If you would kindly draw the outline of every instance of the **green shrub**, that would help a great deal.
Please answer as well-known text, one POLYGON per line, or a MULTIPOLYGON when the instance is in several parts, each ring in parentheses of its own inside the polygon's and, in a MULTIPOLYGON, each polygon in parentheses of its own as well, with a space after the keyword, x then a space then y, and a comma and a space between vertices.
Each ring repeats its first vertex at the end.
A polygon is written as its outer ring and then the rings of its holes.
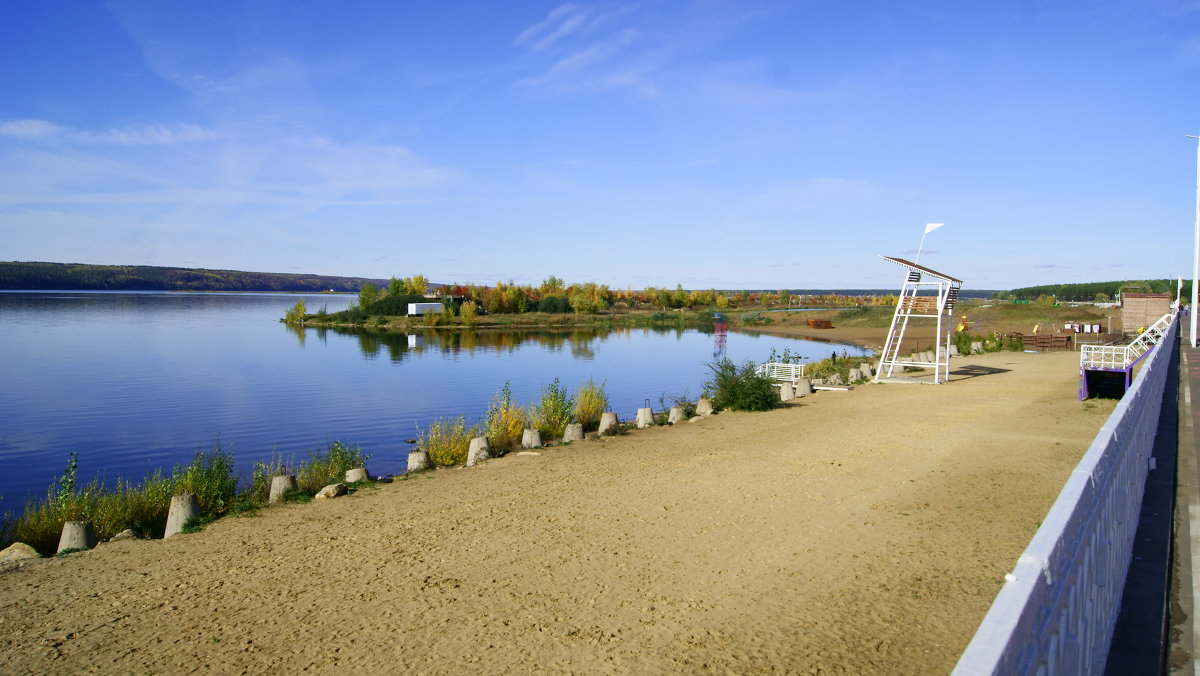
POLYGON ((462 464, 466 462, 470 441, 478 435, 478 426, 467 427, 463 415, 456 418, 442 419, 435 419, 424 432, 418 436, 418 447, 427 452, 432 463, 437 466, 450 466, 462 464))
POLYGON ((556 377, 551 384, 544 388, 539 402, 531 407, 530 415, 532 427, 538 429, 544 442, 553 439, 561 439, 565 431, 566 424, 570 424, 574 407, 574 400, 560 384, 556 377))
POLYGON ((960 354, 970 354, 971 344, 975 342, 980 342, 984 352, 1011 351, 1020 351, 1024 350, 1023 338, 1020 334, 1004 335, 992 332, 984 336, 973 335, 965 332, 955 332, 952 343, 957 346, 960 354))
POLYGON ((580 385, 576 393, 573 414, 575 422, 580 423, 585 431, 594 431, 598 429, 601 416, 608 408, 608 399, 603 382, 598 384, 590 377, 587 382, 580 385))
POLYGON ((198 453, 190 464, 176 466, 169 477, 158 471, 148 474, 141 483, 135 484, 119 477, 112 487, 105 487, 102 478, 96 477, 81 488, 78 484, 78 454, 71 453, 65 472, 49 488, 45 498, 27 500, 22 515, 5 514, 0 540, 4 546, 15 541, 24 542, 46 556, 55 552, 64 522, 72 520, 85 520, 91 522, 98 540, 105 540, 128 528, 147 536, 159 536, 164 529, 172 495, 188 492, 196 493, 202 514, 213 518, 225 512, 235 501, 237 486, 231 453, 223 451, 218 441, 210 451, 198 453))
POLYGON ((300 463, 296 470, 298 489, 307 494, 314 495, 326 486, 343 481, 346 470, 364 467, 371 456, 362 453, 358 446, 335 441, 325 449, 311 452, 306 460, 300 463))
POLYGON ((490 403, 484 425, 490 451, 494 454, 501 454, 519 447, 527 421, 527 414, 525 408, 512 402, 510 385, 508 381, 490 403))
POLYGON ((306 307, 305 300, 302 298, 296 302, 296 304, 286 311, 284 319, 285 323, 298 323, 303 322, 306 314, 306 307))
POLYGON ((953 345, 956 346, 960 355, 971 355, 971 344, 977 339, 971 334, 963 331, 953 333, 953 345))
POLYGON ((738 323, 746 326, 768 324, 772 323, 772 318, 765 316, 759 311, 749 311, 741 314, 738 318, 738 323))
POLYGON ((242 502, 254 506, 259 506, 268 504, 271 482, 273 477, 288 473, 288 466, 293 464, 291 458, 285 463, 283 455, 273 448, 270 458, 266 461, 259 461, 254 464, 251 476, 251 484, 242 496, 242 502))
POLYGON ((689 419, 696 416, 697 402, 692 400, 687 390, 680 394, 669 394, 663 393, 659 398, 660 407, 664 410, 663 418, 664 422, 669 415, 669 410, 670 406, 678 406, 681 410, 684 418, 689 419))
POLYGON ((473 301, 465 301, 460 308, 460 316, 464 325, 469 326, 475 326, 477 319, 477 315, 478 309, 477 304, 473 301))
POLYGON ((210 451, 197 453, 189 465, 176 465, 173 471, 171 481, 174 494, 195 493, 202 514, 213 516, 217 516, 225 512, 231 505, 237 492, 237 480, 232 453, 222 450, 219 440, 210 451))
POLYGON ((532 312, 539 312, 553 314, 557 314, 570 313, 574 311, 569 301, 565 296, 555 295, 549 295, 537 301, 531 301, 526 309, 532 312))
POLYGON ((771 379, 766 376, 755 373, 755 364, 749 360, 739 367, 726 357, 714 363, 707 364, 712 378, 704 383, 704 394, 711 399, 715 408, 748 411, 762 411, 774 408, 779 400, 771 379))
POLYGON ((875 357, 840 357, 836 359, 826 359, 810 363, 806 368, 806 377, 827 379, 835 375, 840 377, 843 383, 859 382, 865 380, 857 370, 863 362, 874 363, 875 357))

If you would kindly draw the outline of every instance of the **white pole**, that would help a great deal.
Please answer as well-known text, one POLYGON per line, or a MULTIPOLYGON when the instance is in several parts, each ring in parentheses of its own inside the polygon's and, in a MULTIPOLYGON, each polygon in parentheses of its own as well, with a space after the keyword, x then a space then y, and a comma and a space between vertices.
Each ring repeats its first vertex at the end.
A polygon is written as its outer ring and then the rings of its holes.
POLYGON ((927 223, 922 236, 921 242, 918 249, 914 263, 919 263, 919 258, 923 248, 923 244, 928 233, 944 225, 944 223, 927 223))
POLYGON ((1200 280, 1200 137, 1188 135, 1189 138, 1197 139, 1197 174, 1196 211, 1194 241, 1194 250, 1193 273, 1191 293, 1191 305, 1189 309, 1190 327, 1190 347, 1197 348, 1197 311, 1200 306, 1198 299, 1198 280, 1200 280))

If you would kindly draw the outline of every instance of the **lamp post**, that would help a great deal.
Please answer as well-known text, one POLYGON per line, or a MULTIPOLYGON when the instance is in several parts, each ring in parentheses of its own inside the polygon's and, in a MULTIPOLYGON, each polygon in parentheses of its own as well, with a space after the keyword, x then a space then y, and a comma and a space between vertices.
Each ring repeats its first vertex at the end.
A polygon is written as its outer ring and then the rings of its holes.
POLYGON ((1193 272, 1191 295, 1191 305, 1189 309, 1190 333, 1190 347, 1197 348, 1198 279, 1200 279, 1200 137, 1188 135, 1188 138, 1197 139, 1197 172, 1196 211, 1194 233, 1194 249, 1193 272))

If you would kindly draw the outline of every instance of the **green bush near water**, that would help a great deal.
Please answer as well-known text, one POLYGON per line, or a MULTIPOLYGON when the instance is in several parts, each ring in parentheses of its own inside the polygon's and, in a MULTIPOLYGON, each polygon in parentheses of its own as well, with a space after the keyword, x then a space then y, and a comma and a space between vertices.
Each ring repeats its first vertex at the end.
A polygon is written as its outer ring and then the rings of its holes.
MULTIPOLYGON (((195 493, 200 509, 199 524, 207 523, 223 516, 246 511, 267 504, 270 477, 287 471, 282 458, 276 453, 269 462, 257 462, 246 487, 240 488, 233 455, 216 442, 210 450, 197 453, 190 463, 176 465, 168 475, 159 470, 148 473, 139 484, 119 477, 110 488, 100 476, 81 486, 78 481, 78 455, 72 452, 63 474, 51 484, 45 497, 28 500, 21 515, 6 513, 0 528, 0 548, 15 542, 24 542, 44 555, 55 554, 64 522, 78 519, 91 522, 98 540, 104 541, 129 528, 144 537, 160 537, 164 531, 172 495, 195 493)), ((299 493, 310 496, 326 485, 340 481, 346 469, 364 466, 367 458, 357 447, 335 441, 326 450, 314 452, 294 469, 301 487, 299 493)))
POLYGON ((562 439, 566 426, 571 422, 575 403, 574 398, 559 384, 559 379, 555 378, 552 383, 544 388, 540 400, 535 404, 531 405, 530 410, 531 425, 539 431, 544 442, 554 439, 562 439))
POLYGON ((309 495, 314 495, 326 486, 344 481, 346 470, 366 467, 370 455, 362 452, 357 445, 351 445, 335 440, 325 450, 313 451, 296 469, 298 490, 309 495))
POLYGON ((50 487, 45 498, 28 500, 20 517, 6 512, 0 536, 0 543, 24 542, 45 556, 55 553, 64 522, 78 520, 91 521, 98 540, 105 540, 128 528, 146 536, 160 536, 165 527, 171 496, 186 492, 196 493, 202 515, 216 517, 227 511, 236 499, 237 478, 233 473, 233 457, 217 442, 211 450, 198 453, 189 464, 177 465, 168 477, 158 469, 136 484, 119 477, 113 487, 106 487, 99 476, 83 486, 78 486, 78 456, 72 452, 65 472, 50 487))
POLYGON ((778 394, 770 378, 755 372, 755 363, 748 361, 739 366, 726 357, 714 363, 707 364, 712 377, 704 383, 703 392, 706 397, 711 398, 714 408, 744 411, 763 411, 775 408, 779 400, 778 394))
POLYGON ((528 417, 525 408, 512 402, 510 383, 506 382, 501 391, 495 395, 490 403, 484 424, 484 428, 491 454, 498 456, 515 449, 519 446, 528 417))
POLYGON ((965 355, 971 354, 971 345, 976 342, 981 344, 984 352, 1011 351, 1024 351, 1024 341, 1020 335, 1008 336, 993 332, 987 335, 975 335, 965 332, 955 332, 952 339, 960 354, 965 355))
POLYGON ((581 384, 575 395, 573 413, 574 420, 583 426, 585 432, 597 430, 603 413, 608 409, 608 399, 603 382, 598 384, 590 378, 585 383, 581 384))
POLYGON ((450 466, 462 464, 466 462, 471 440, 479 435, 479 425, 466 427, 464 415, 456 418, 435 419, 425 431, 419 434, 417 442, 418 447, 427 452, 432 463, 436 466, 450 466))

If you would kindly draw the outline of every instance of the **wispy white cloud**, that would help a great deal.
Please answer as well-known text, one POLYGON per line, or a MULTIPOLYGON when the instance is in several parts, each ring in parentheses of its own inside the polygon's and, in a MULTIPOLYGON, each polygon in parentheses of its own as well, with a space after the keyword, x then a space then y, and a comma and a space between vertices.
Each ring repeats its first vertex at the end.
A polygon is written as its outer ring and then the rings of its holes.
POLYGON ((592 14, 590 10, 575 4, 568 3, 552 10, 545 19, 529 27, 523 31, 513 40, 513 44, 527 47, 535 51, 542 51, 568 36, 578 32, 585 27, 592 14))
POLYGON ((405 147, 365 142, 338 142, 321 136, 247 136, 238 130, 220 131, 189 125, 149 125, 141 128, 85 131, 36 120, 0 122, 0 144, 16 143, 0 162, 0 209, 33 204, 155 205, 179 209, 247 206, 251 205, 281 207, 306 212, 333 205, 377 206, 410 203, 417 199, 413 191, 446 183, 451 172, 429 166, 405 147))
POLYGON ((102 144, 129 146, 150 145, 171 145, 179 143, 196 143, 217 140, 219 136, 218 132, 196 125, 185 124, 172 126, 164 125, 151 125, 137 128, 109 129, 99 133, 79 133, 78 138, 83 141, 89 141, 102 144))
POLYGON ((525 63, 534 73, 517 79, 519 85, 559 92, 590 91, 619 89, 632 90, 649 99, 669 93, 687 92, 708 102, 766 105, 811 101, 814 94, 771 83, 770 68, 748 71, 743 63, 725 64, 713 47, 735 34, 781 10, 761 3, 716 1, 666 5, 637 3, 593 5, 565 4, 551 11, 545 18, 522 31, 511 43, 524 51, 525 63))
POLYGON ((0 136, 21 139, 42 139, 59 136, 66 128, 44 120, 28 119, 12 120, 0 122, 0 136))
POLYGON ((38 119, 0 121, 0 136, 28 141, 59 142, 92 145, 137 146, 171 145, 179 143, 192 143, 215 140, 219 136, 214 130, 191 124, 173 125, 156 124, 139 127, 113 128, 94 131, 77 129, 38 119))
POLYGON ((629 88, 648 96, 656 96, 660 91, 654 79, 675 59, 705 42, 693 31, 694 23, 686 17, 658 17, 643 4, 612 4, 599 8, 568 3, 551 11, 546 18, 522 31, 513 41, 513 45, 526 50, 529 66, 537 73, 518 79, 519 85, 562 91, 629 88))

